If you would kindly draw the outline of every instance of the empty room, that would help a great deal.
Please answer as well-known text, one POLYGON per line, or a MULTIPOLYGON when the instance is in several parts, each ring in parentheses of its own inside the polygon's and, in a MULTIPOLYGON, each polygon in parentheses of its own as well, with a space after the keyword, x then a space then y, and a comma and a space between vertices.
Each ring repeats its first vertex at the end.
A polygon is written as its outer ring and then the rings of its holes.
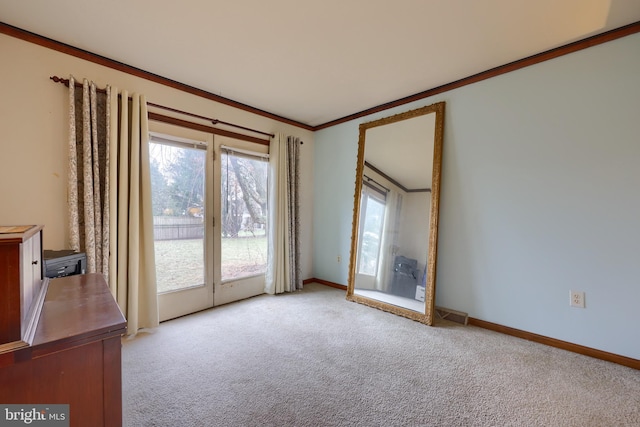
POLYGON ((640 426, 640 336, 637 317, 640 286, 640 4, 636 0, 488 1, 401 0, 397 1, 142 1, 0 1, 0 425, 145 426, 640 426))

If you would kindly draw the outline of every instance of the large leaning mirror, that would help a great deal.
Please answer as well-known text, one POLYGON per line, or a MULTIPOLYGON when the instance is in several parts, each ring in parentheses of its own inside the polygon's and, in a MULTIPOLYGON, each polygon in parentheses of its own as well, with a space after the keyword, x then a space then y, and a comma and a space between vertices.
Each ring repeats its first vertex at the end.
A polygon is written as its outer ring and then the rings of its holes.
POLYGON ((444 115, 445 103, 442 102, 360 125, 358 156, 356 170, 356 184, 347 299, 407 317, 429 325, 433 324, 434 310, 438 225, 444 115))

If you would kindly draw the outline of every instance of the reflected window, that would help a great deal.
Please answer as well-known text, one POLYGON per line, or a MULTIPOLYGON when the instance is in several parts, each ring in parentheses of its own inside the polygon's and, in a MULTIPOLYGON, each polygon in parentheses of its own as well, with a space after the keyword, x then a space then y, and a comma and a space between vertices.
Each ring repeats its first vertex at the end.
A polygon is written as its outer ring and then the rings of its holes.
POLYGON ((361 201, 361 228, 360 233, 361 239, 358 263, 358 273, 363 275, 376 276, 379 263, 380 252, 384 221, 386 200, 385 193, 371 185, 363 185, 361 201))

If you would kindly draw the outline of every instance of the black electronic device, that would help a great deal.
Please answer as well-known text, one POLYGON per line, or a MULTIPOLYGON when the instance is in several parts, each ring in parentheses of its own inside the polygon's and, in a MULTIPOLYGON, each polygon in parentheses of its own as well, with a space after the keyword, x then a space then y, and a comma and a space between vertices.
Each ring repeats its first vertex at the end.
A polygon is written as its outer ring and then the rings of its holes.
POLYGON ((396 256, 394 260, 393 274, 391 284, 390 293, 399 296, 414 299, 416 295, 417 286, 421 277, 420 272, 417 268, 417 260, 408 258, 404 256, 396 256))
POLYGON ((43 258, 45 273, 45 277, 52 278, 56 278, 80 274, 85 274, 86 270, 86 257, 85 253, 76 252, 72 250, 43 250, 43 258))

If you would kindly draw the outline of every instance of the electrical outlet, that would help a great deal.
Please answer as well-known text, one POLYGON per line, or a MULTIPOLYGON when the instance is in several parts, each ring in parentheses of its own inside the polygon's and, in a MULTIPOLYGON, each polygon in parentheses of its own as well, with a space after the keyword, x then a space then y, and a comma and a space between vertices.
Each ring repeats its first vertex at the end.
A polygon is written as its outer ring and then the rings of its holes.
POLYGON ((570 306, 575 307, 581 308, 585 308, 585 293, 580 291, 570 291, 570 306))
POLYGON ((337 262, 340 263, 341 263, 342 259, 342 258, 339 254, 337 257, 337 262))

